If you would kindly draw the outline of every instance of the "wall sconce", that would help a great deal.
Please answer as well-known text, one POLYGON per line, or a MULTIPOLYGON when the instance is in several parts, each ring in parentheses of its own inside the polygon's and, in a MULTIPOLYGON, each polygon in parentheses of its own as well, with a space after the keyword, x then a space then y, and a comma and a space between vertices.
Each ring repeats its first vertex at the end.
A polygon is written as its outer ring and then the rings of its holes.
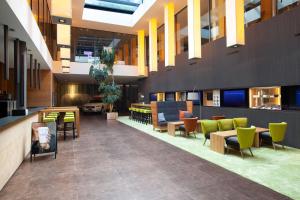
POLYGON ((70 48, 61 47, 60 50, 60 59, 70 59, 71 55, 70 48))
POLYGON ((62 68, 62 72, 65 73, 70 73, 70 68, 62 68))
POLYGON ((70 46, 71 44, 71 26, 69 25, 61 24, 57 24, 57 44, 61 46, 70 46))
POLYGON ((61 60, 61 66, 64 68, 70 68, 70 60, 61 60))

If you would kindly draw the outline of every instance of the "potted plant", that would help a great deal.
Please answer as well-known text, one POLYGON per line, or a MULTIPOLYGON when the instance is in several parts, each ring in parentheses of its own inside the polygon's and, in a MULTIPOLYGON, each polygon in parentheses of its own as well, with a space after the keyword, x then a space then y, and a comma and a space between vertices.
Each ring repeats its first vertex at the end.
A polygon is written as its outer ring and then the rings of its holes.
POLYGON ((107 119, 115 119, 119 116, 117 112, 113 112, 114 110, 114 103, 120 98, 121 94, 121 90, 119 86, 115 84, 115 82, 113 72, 114 58, 115 58, 114 54, 114 50, 109 51, 105 50, 103 50, 100 55, 100 59, 95 60, 94 64, 95 66, 91 65, 89 75, 96 80, 99 86, 99 91, 102 97, 102 101, 108 105, 107 119), (108 76, 110 72, 112 77, 112 81, 111 82, 108 76), (100 62, 103 66, 102 68, 100 64, 100 62))

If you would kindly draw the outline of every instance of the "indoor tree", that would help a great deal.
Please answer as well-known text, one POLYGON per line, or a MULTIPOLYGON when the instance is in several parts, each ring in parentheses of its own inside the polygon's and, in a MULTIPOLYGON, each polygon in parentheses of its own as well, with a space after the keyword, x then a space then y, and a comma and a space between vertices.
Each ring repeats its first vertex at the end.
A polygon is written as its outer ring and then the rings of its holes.
POLYGON ((114 49, 110 50, 112 51, 104 50, 100 53, 100 59, 96 59, 92 66, 90 67, 89 76, 96 80, 99 86, 98 90, 102 96, 102 99, 103 103, 107 103, 109 106, 109 112, 112 112, 114 107, 114 103, 120 98, 121 94, 121 90, 119 86, 115 84, 115 82, 113 72, 113 68, 115 56, 114 49), (110 72, 112 77, 112 81, 111 82, 108 76, 110 72))

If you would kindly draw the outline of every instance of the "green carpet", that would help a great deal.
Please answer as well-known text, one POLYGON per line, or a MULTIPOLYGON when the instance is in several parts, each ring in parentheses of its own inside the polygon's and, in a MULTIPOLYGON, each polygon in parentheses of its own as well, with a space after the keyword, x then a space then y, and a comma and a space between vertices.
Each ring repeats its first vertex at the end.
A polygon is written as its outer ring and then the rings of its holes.
POLYGON ((172 137, 165 132, 161 133, 157 131, 153 131, 152 125, 146 125, 131 120, 127 117, 119 117, 118 121, 168 143, 197 156, 201 158, 209 161, 224 168, 240 175, 246 178, 263 185, 287 196, 294 199, 300 199, 300 150, 298 149, 288 147, 284 149, 279 148, 276 151, 271 148, 265 147, 252 149, 254 157, 251 157, 247 151, 244 152, 248 154, 243 160, 238 152, 232 151, 229 154, 223 155, 210 150, 209 145, 209 140, 207 141, 205 146, 203 146, 204 138, 202 134, 198 134, 197 138, 191 137, 187 138, 180 136, 172 137))

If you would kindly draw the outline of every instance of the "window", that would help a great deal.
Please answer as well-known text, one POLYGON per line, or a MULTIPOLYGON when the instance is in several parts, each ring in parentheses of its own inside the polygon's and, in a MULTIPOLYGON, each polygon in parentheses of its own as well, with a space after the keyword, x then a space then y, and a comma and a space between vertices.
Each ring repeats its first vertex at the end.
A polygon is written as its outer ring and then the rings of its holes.
POLYGON ((300 5, 300 0, 277 0, 277 10, 278 14, 280 14, 286 11, 288 11, 292 8, 296 6, 300 5))
POLYGON ((245 24, 248 26, 252 24, 260 21, 261 17, 261 0, 245 0, 245 24))
POLYGON ((85 0, 85 4, 84 7, 87 8, 100 10, 114 12, 122 13, 127 14, 133 14, 142 2, 142 0, 99 0, 85 0))
POLYGON ((188 51, 188 27, 187 12, 187 8, 185 8, 175 15, 175 23, 176 41, 176 55, 178 55, 182 53, 180 52, 187 51, 188 51))
POLYGON ((215 40, 221 38, 225 36, 225 0, 210 0, 210 34, 211 40, 215 40))
POLYGON ((165 43, 165 40, 164 25, 162 25, 162 26, 158 28, 157 32, 158 36, 158 62, 160 62, 164 61, 165 55, 165 48, 164 50, 165 46, 164 47, 165 43))
POLYGON ((72 50, 75 54, 75 58, 72 58, 72 60, 75 59, 75 62, 92 63, 96 58, 100 56, 101 51, 104 49, 108 49, 113 48, 115 51, 115 63, 121 65, 137 65, 137 37, 134 35, 118 33, 96 30, 80 28, 72 28, 73 37, 72 50))

